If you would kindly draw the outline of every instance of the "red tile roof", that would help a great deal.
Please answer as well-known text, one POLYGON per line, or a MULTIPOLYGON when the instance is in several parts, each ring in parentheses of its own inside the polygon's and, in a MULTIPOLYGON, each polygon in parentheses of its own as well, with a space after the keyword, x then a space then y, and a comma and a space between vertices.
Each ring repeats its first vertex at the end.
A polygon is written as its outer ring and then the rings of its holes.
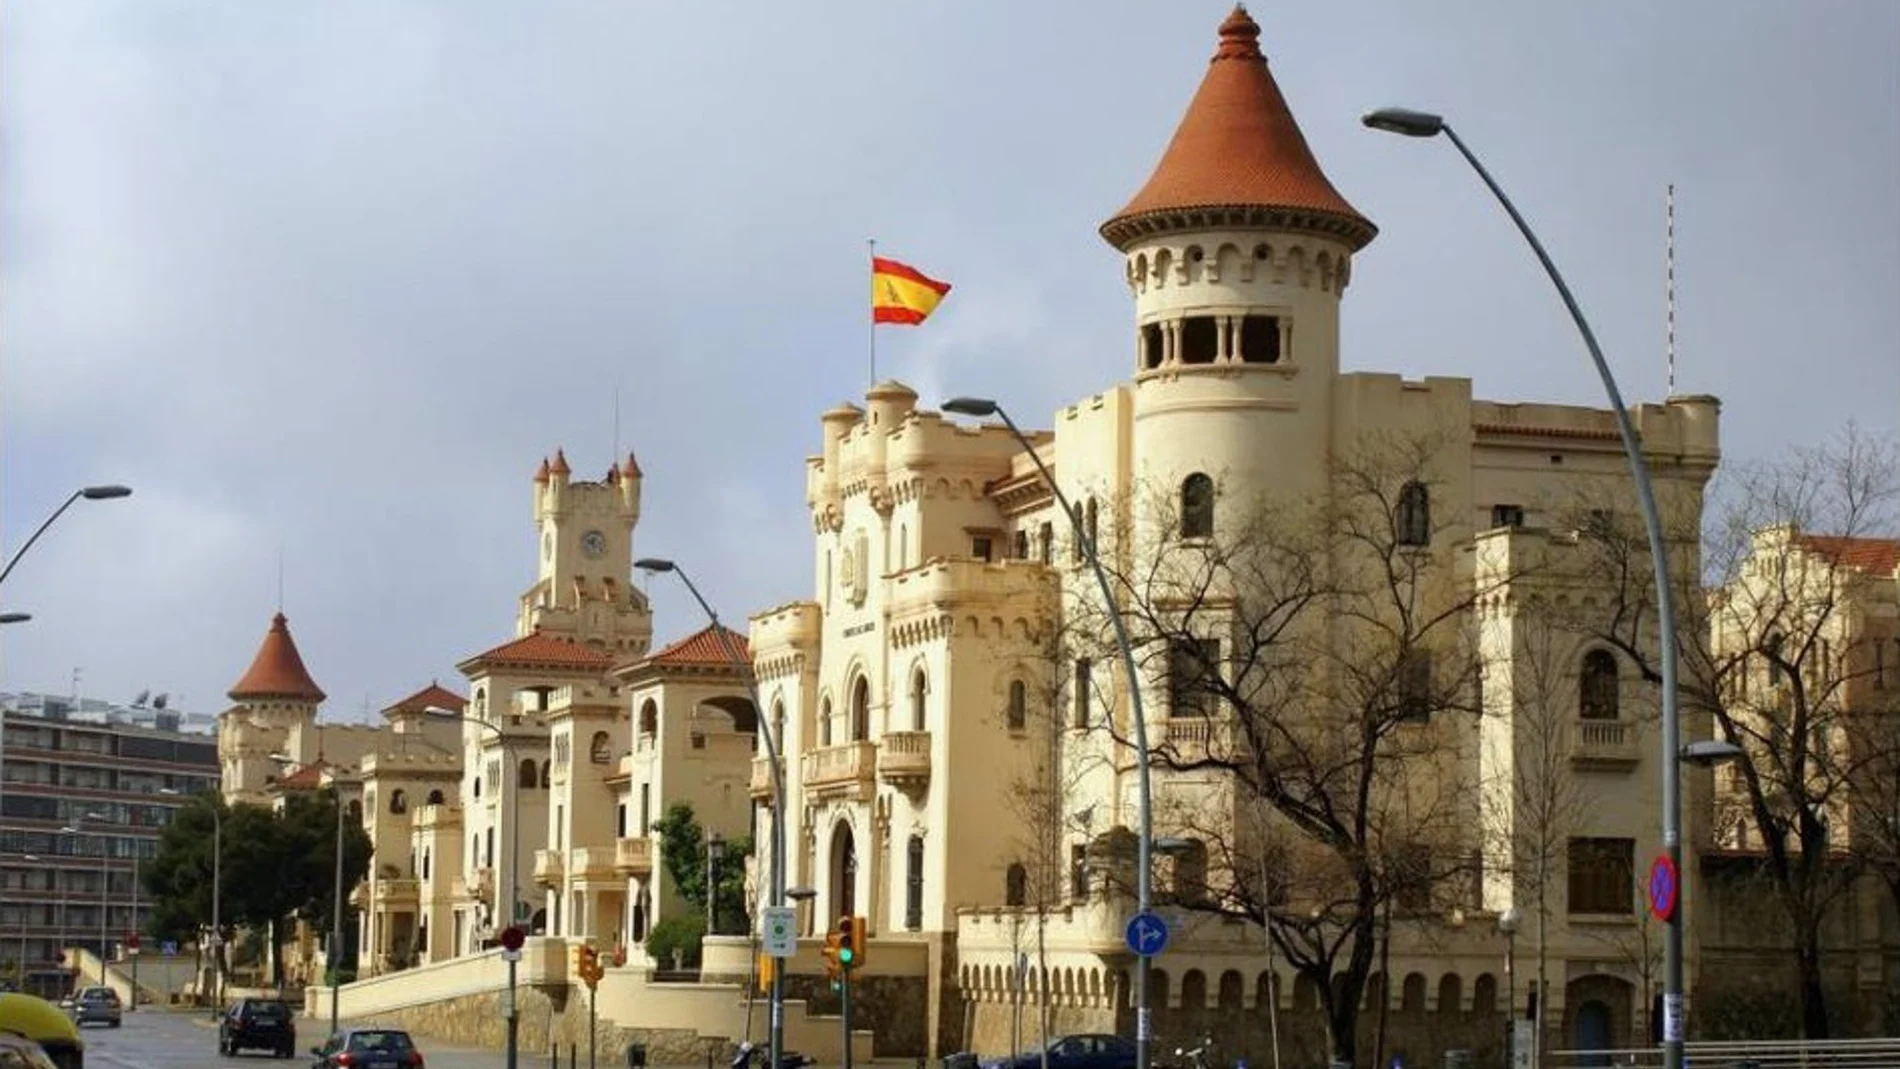
POLYGON ((750 656, 747 637, 727 628, 709 626, 701 630, 666 646, 646 659, 648 664, 687 666, 717 666, 732 665, 735 656, 748 660, 750 656))
POLYGON ((423 713, 430 707, 447 709, 460 712, 467 706, 467 699, 439 685, 438 681, 432 681, 430 685, 386 708, 384 713, 423 713))
POLYGON ((581 644, 569 638, 552 635, 537 630, 529 635, 501 645, 469 659, 457 667, 466 672, 479 667, 533 668, 575 672, 604 671, 612 665, 613 657, 603 650, 581 644))
POLYGON ((1123 209, 1101 227, 1103 237, 1118 247, 1152 230, 1160 216, 1178 212, 1267 208, 1293 213, 1298 219, 1274 219, 1275 225, 1300 225, 1341 235, 1357 250, 1371 240, 1377 229, 1339 194, 1321 170, 1270 71, 1258 43, 1260 26, 1238 5, 1219 28, 1219 43, 1209 69, 1149 181, 1123 209))
POLYGON ((1800 545, 1839 566, 1852 568, 1881 576, 1891 576, 1900 570, 1900 539, 1805 535, 1796 539, 1800 545))
POLYGON ((304 765, 270 785, 274 789, 288 791, 314 790, 320 787, 323 774, 332 766, 320 758, 310 764, 304 765))
POLYGON ((311 677, 288 630, 286 616, 280 612, 274 616, 270 627, 249 668, 227 694, 234 701, 260 699, 289 699, 319 703, 327 697, 311 677))
POLYGON ((557 476, 566 476, 572 473, 563 449, 558 448, 550 470, 551 474, 557 476))

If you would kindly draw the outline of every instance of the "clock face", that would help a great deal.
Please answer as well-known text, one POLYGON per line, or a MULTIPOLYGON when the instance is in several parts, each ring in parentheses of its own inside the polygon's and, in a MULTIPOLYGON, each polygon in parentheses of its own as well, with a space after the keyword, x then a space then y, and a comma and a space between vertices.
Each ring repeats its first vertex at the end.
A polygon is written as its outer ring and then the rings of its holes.
POLYGON ((605 537, 599 530, 590 530, 583 535, 581 541, 582 550, 589 558, 598 558, 605 552, 605 537))

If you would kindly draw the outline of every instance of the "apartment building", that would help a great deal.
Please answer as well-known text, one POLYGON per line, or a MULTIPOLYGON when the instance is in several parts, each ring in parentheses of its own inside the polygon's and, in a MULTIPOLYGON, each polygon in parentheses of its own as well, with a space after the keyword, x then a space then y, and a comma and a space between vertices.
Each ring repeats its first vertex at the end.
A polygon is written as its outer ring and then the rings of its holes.
POLYGON ((0 799, 0 975, 25 990, 52 996, 70 988, 75 978, 62 964, 64 947, 117 956, 128 933, 139 931, 149 910, 138 884, 138 867, 155 856, 160 832, 187 798, 218 786, 217 744, 211 733, 183 730, 190 720, 179 712, 36 694, 0 695, 4 726, 4 769, 0 799))

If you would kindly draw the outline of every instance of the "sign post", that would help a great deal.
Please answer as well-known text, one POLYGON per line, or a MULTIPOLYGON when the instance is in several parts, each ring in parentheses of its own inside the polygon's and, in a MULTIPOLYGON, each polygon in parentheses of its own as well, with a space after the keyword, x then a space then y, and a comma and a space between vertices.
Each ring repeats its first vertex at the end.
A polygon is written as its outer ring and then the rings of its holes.
POLYGON ((519 1017, 517 1002, 517 965, 521 957, 521 949, 525 941, 525 934, 521 928, 512 925, 501 932, 502 956, 507 965, 507 981, 502 1008, 506 1024, 505 1060, 506 1069, 518 1069, 518 1039, 519 1017))
POLYGON ((1673 918, 1679 905, 1680 880, 1678 870, 1667 854, 1656 856, 1649 871, 1647 886, 1650 911, 1653 917, 1660 922, 1669 923, 1673 918))
MULTIPOLYGON (((1168 945, 1170 932, 1166 920, 1151 912, 1140 912, 1131 917, 1125 929, 1125 941, 1130 950, 1142 959, 1140 966, 1145 973, 1148 959, 1158 956, 1168 945)), ((1150 1007, 1140 1006, 1137 1015, 1137 1044, 1144 1045, 1151 1041, 1152 1021, 1150 1007)))
POLYGON ((790 958, 795 956, 797 947, 794 908, 770 906, 762 909, 762 941, 764 953, 772 958, 790 958))

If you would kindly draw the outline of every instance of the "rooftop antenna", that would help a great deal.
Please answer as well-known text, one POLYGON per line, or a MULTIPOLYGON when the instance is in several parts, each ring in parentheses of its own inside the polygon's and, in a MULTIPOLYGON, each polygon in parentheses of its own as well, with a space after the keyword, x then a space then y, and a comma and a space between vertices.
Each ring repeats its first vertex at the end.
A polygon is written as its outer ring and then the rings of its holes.
POLYGON ((284 554, 281 544, 277 553, 277 613, 282 614, 284 606, 284 554))
POLYGON ((1675 321, 1676 314, 1675 281, 1674 187, 1672 183, 1667 186, 1666 201, 1666 320, 1667 397, 1675 396, 1676 376, 1675 321))
POLYGON ((610 457, 613 464, 618 465, 620 461, 621 422, 620 391, 618 384, 616 384, 613 393, 613 447, 610 457))

